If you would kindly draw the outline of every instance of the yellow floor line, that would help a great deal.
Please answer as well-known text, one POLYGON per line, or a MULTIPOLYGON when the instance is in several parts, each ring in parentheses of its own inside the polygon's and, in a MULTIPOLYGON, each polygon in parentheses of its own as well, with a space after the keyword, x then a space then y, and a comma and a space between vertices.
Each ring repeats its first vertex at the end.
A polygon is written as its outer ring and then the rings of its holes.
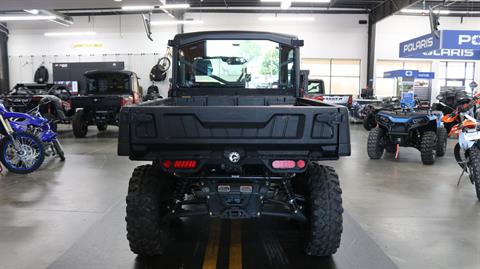
POLYGON ((242 233, 241 220, 235 220, 231 222, 231 224, 230 245, 229 254, 229 269, 242 269, 243 265, 242 264, 242 233))
POLYGON ((212 222, 210 230, 209 239, 205 252, 204 260, 202 269, 216 269, 218 255, 220 239, 221 229, 221 221, 215 218, 212 222))

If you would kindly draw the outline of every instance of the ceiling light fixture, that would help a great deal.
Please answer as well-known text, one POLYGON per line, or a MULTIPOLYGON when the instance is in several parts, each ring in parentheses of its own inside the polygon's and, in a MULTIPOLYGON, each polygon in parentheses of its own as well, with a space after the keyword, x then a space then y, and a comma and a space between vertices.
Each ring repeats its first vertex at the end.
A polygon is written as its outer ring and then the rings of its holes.
POLYGON ((153 21, 152 20, 151 25, 175 25, 184 24, 195 25, 201 24, 205 23, 201 20, 174 20, 170 21, 153 21))
POLYGON ((315 18, 313 17, 294 17, 288 16, 290 17, 282 16, 276 16, 274 17, 259 17, 259 20, 262 21, 289 21, 308 22, 315 21, 315 18))
POLYGON ((122 10, 129 11, 138 11, 147 10, 151 10, 155 9, 155 6, 122 6, 122 10))
MULTIPOLYGON (((420 14, 429 14, 429 10, 415 9, 403 9, 402 8, 401 13, 420 14)), ((451 13, 451 11, 449 10, 434 10, 434 14, 435 13, 443 15, 447 15, 451 13)))
POLYGON ((23 10, 26 12, 33 15, 38 15, 39 14, 39 10, 35 9, 30 9, 32 10, 23 10))
POLYGON ((164 4, 166 5, 161 5, 160 8, 167 9, 186 9, 190 8, 190 4, 164 4))
POLYGON ((292 1, 290 0, 283 0, 281 3, 280 7, 282 8, 280 9, 289 9, 291 7, 292 1))
MULTIPOLYGON (((330 0, 290 0, 291 3, 329 3, 332 1, 330 0)), ((279 3, 287 1, 285 0, 261 0, 261 2, 279 3)))
POLYGON ((35 16, 31 15, 33 16, 0 16, 0 21, 4 21, 2 22, 9 21, 28 21, 47 20, 52 20, 56 18, 55 16, 35 16))
POLYGON ((66 36, 92 36, 96 35, 96 32, 48 32, 43 34, 48 37, 66 36))

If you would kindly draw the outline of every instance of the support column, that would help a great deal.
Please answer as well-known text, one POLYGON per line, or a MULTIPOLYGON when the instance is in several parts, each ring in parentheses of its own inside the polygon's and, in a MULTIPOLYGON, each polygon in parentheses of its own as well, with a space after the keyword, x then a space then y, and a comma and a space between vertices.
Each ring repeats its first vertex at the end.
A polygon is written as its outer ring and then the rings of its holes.
POLYGON ((8 36, 9 32, 7 27, 6 26, 6 25, 0 23, 0 93, 2 93, 9 90, 9 72, 8 61, 9 63, 8 56, 8 46, 7 48, 8 36))
POLYGON ((375 77, 374 67, 375 63, 375 52, 376 30, 376 23, 373 22, 372 17, 371 15, 369 20, 368 35, 368 45, 367 66, 367 84, 368 88, 373 88, 373 84, 375 77))

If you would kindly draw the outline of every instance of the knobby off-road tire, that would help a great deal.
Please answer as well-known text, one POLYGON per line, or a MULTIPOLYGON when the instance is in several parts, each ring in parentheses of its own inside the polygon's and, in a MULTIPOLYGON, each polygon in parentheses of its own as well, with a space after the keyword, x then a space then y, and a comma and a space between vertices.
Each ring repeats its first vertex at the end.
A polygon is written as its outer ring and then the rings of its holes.
POLYGON ((341 236, 343 229, 343 211, 341 195, 342 191, 340 187, 338 176, 332 167, 318 165, 317 163, 310 163, 307 173, 308 181, 307 206, 307 215, 308 221, 307 228, 309 241, 306 248, 306 254, 313 256, 329 256, 335 253, 340 246, 341 236))
POLYGON ((445 155, 447 147, 448 135, 447 131, 446 129, 442 127, 437 130, 437 139, 436 150, 436 154, 438 157, 442 157, 445 155))
POLYGON ((85 138, 88 132, 88 123, 85 121, 84 116, 84 112, 85 111, 81 110, 75 113, 72 119, 72 125, 74 136, 78 138, 85 138))
POLYGON ((436 157, 436 152, 435 152, 437 145, 437 136, 435 132, 429 131, 425 131, 427 132, 424 132, 421 138, 420 150, 421 154, 422 163, 426 165, 432 165, 435 163, 436 157))
POLYGON ((380 159, 382 156, 384 152, 385 148, 384 139, 385 141, 385 134, 384 130, 378 127, 372 129, 369 134, 368 137, 367 148, 367 152, 370 159, 380 159))
POLYGON ((475 187, 477 198, 479 201, 480 199, 480 150, 477 145, 474 145, 470 150, 470 158, 469 162, 470 170, 471 175, 470 175, 475 187))
POLYGON ((171 210, 167 207, 173 205, 173 183, 170 177, 164 173, 157 167, 150 165, 138 166, 134 171, 130 180, 128 194, 126 199, 127 205, 126 211, 127 235, 131 251, 142 256, 153 256, 162 255, 169 241, 170 220, 166 219, 165 215, 171 210))

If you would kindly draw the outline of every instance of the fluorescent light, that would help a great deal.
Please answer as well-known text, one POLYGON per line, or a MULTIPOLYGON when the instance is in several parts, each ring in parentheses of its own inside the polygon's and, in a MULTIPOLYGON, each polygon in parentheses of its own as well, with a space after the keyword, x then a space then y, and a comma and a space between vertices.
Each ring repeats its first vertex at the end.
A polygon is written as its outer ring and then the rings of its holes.
POLYGON ((155 9, 155 6, 122 6, 122 10, 130 11, 134 11, 149 10, 155 9))
MULTIPOLYGON (((291 3, 329 3, 332 1, 330 0, 290 0, 291 3)), ((270 2, 270 3, 274 2, 278 3, 286 1, 284 0, 261 0, 261 2, 270 2)))
POLYGON ((199 24, 203 24, 204 22, 200 20, 172 20, 170 21, 153 21, 152 20, 151 25, 170 25, 187 24, 194 25, 194 24, 198 25, 199 24))
POLYGON ((313 17, 308 17, 300 16, 294 17, 288 16, 279 16, 275 17, 271 16, 273 17, 259 17, 259 20, 262 21, 301 21, 308 22, 315 21, 315 18, 313 17))
MULTIPOLYGON (((401 12, 403 13, 420 14, 428 14, 429 12, 429 10, 415 9, 402 9, 401 12)), ((449 10, 434 10, 434 14, 435 13, 443 15, 447 15, 451 13, 451 11, 449 10)))
POLYGON ((291 7, 292 1, 290 0, 284 0, 282 1, 281 2, 281 6, 280 4, 281 9, 289 9, 291 7))
POLYGON ((27 21, 44 20, 52 20, 56 18, 55 16, 38 16, 28 15, 26 16, 0 16, 0 21, 27 21))
POLYGON ((24 10, 24 11, 33 15, 38 15, 39 14, 39 10, 35 9, 30 9, 32 10, 24 10))
POLYGON ((96 32, 48 32, 44 34, 44 35, 48 37, 65 36, 92 36, 96 35, 96 32))
POLYGON ((190 8, 190 5, 188 4, 164 4, 166 5, 161 5, 160 8, 167 9, 185 9, 190 8))

